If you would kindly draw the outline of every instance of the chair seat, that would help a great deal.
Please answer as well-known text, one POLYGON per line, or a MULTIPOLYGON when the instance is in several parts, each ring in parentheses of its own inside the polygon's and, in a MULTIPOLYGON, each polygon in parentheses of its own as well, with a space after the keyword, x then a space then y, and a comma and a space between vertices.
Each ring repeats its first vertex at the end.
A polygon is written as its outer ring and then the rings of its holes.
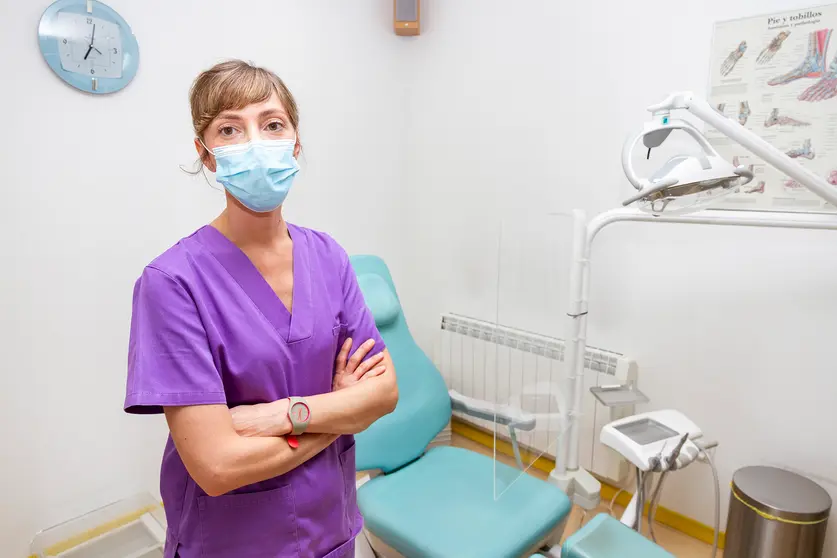
POLYGON ((382 541, 403 555, 409 557, 467 558, 474 557, 518 558, 529 552, 552 531, 570 512, 571 502, 559 488, 497 462, 497 478, 505 479, 511 484, 494 500, 495 464, 492 458, 460 448, 438 446, 413 463, 391 474, 374 478, 358 489, 358 504, 367 529, 382 541))
POLYGON ((583 527, 567 539, 562 548, 562 558, 610 558, 618 556, 620 558, 675 558, 671 554, 608 514, 600 513, 583 527))

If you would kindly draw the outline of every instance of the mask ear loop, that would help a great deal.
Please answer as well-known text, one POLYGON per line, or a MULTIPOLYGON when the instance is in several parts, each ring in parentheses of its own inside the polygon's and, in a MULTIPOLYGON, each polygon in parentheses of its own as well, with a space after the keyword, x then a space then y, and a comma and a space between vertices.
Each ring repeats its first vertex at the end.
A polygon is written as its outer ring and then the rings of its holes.
MULTIPOLYGON (((200 169, 195 171, 191 171, 187 169, 183 164, 179 165, 179 168, 184 172, 193 176, 197 175, 199 171, 203 176, 207 184, 212 188, 221 191, 222 189, 211 183, 208 179, 206 172, 206 167, 201 157, 198 162, 200 169)), ((207 152, 211 154, 212 152, 205 144, 202 139, 198 136, 195 137, 204 148, 207 152)))

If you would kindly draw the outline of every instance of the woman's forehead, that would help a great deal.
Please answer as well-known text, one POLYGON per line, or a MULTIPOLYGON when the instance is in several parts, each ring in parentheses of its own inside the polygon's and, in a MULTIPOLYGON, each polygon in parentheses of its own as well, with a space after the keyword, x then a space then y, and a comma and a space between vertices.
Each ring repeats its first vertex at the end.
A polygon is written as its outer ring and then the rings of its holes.
POLYGON ((231 109, 225 110, 218 114, 215 120, 226 119, 249 119, 258 118, 270 114, 275 114, 287 117, 287 112, 275 91, 269 98, 264 101, 251 104, 239 109, 231 109))

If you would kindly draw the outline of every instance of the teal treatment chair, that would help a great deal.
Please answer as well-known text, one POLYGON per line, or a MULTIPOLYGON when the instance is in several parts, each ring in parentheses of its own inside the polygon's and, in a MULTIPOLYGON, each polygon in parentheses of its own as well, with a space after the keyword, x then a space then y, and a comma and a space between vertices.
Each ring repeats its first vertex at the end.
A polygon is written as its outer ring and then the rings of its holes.
POLYGON ((355 256, 350 259, 361 290, 393 359, 398 378, 399 400, 394 412, 380 419, 356 437, 357 470, 375 473, 358 487, 357 501, 365 522, 365 533, 375 553, 382 558, 522 558, 551 547, 557 550, 571 506, 570 500, 559 488, 485 456, 465 449, 447 446, 427 447, 450 423, 452 409, 512 427, 527 422, 511 409, 501 409, 449 392, 439 371, 415 342, 408 328, 391 275, 384 261, 374 256, 355 256), (494 497, 494 478, 517 478, 498 498, 494 497))

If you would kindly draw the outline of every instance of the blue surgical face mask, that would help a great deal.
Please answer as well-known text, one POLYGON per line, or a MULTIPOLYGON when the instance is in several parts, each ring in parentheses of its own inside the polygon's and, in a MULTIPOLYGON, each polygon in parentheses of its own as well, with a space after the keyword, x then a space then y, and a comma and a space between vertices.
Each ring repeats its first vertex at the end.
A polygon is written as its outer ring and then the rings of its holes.
POLYGON ((281 140, 259 140, 241 144, 217 147, 212 151, 216 160, 216 180, 224 186, 227 191, 246 207, 255 212, 270 212, 282 205, 289 191, 299 167, 294 155, 296 139, 283 139, 281 140))

